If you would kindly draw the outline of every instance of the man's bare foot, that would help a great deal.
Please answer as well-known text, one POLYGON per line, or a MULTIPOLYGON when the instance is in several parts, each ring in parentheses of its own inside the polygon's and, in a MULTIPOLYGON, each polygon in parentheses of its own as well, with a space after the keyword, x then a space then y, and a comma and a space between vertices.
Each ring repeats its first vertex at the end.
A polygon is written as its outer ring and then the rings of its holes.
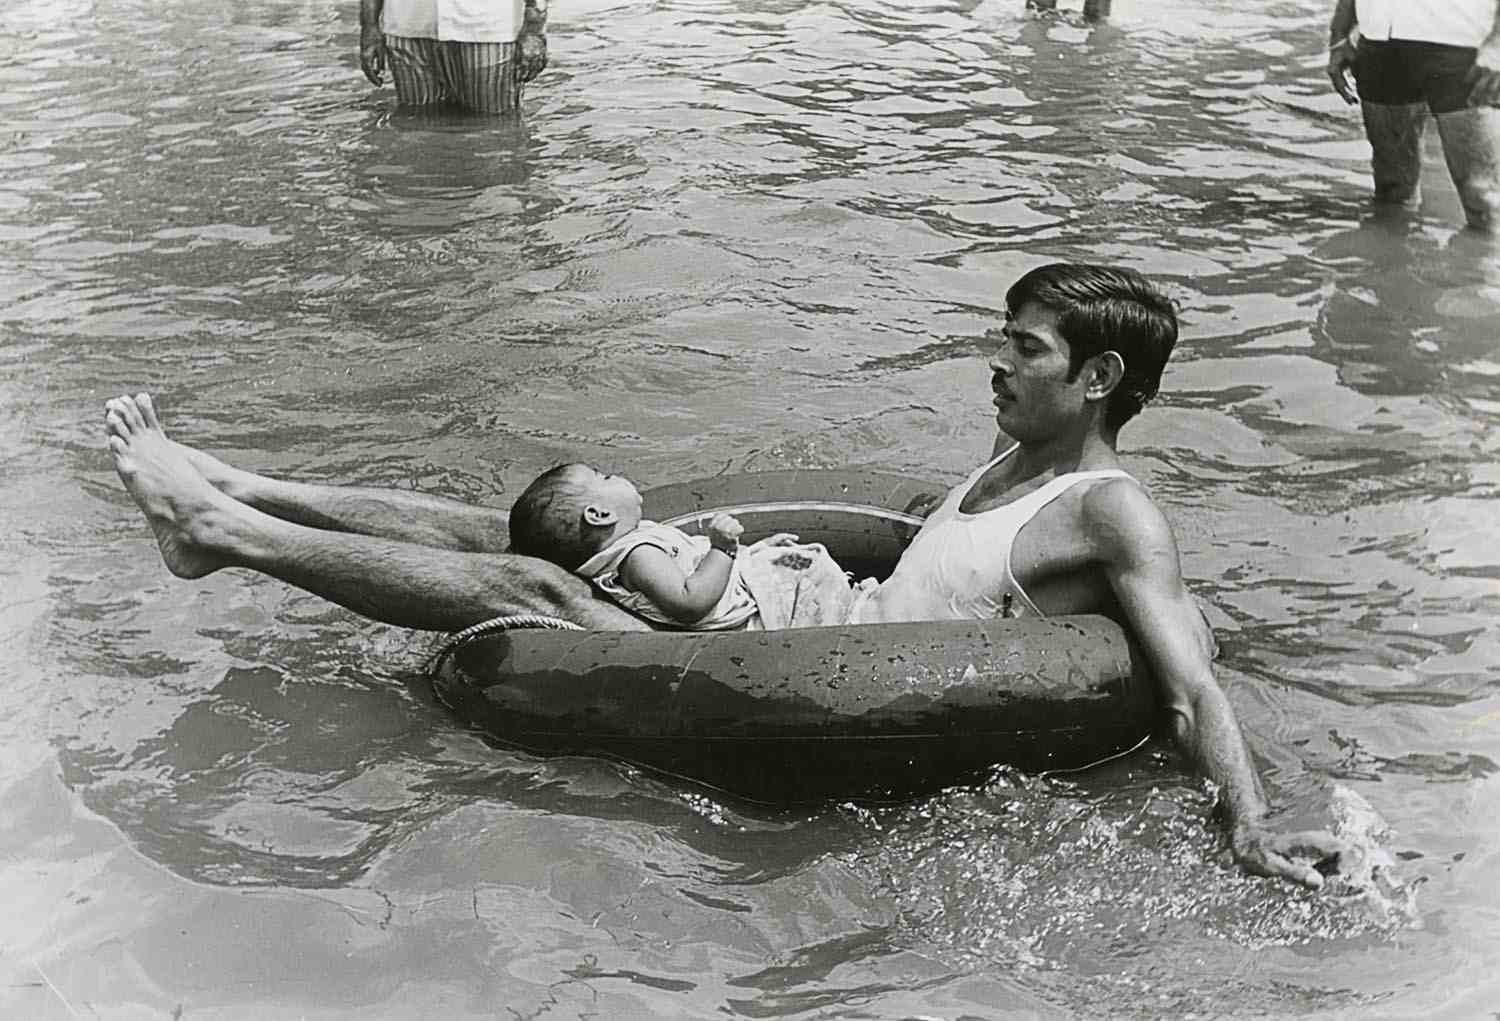
POLYGON ((221 526, 234 518, 234 501, 218 492, 194 464, 190 449, 169 439, 162 430, 148 395, 115 398, 106 403, 106 438, 119 476, 150 524, 167 567, 178 577, 197 578, 229 564, 226 558, 215 550, 214 536, 224 531, 221 526))
POLYGON ((203 451, 179 442, 167 436, 149 394, 140 394, 135 398, 125 397, 115 398, 106 403, 106 408, 112 408, 116 402, 134 403, 147 428, 157 430, 170 445, 216 488, 237 499, 241 498, 240 493, 252 487, 247 484, 255 479, 253 474, 234 467, 203 451))

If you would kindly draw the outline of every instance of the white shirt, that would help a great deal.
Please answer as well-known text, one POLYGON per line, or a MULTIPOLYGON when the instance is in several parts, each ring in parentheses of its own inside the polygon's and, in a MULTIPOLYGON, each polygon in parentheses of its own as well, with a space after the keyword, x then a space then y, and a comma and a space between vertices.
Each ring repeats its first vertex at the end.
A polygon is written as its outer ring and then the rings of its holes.
POLYGON ((382 29, 385 34, 404 37, 470 42, 515 42, 523 22, 523 0, 385 0, 382 16, 382 29))
POLYGON ((988 471, 1020 449, 1016 445, 970 474, 965 483, 951 490, 943 503, 929 515, 888 578, 867 596, 857 599, 851 622, 866 623, 923 620, 989 619, 1042 614, 1016 580, 1011 565, 1012 549, 1021 530, 1049 503, 1078 483, 1093 479, 1129 477, 1123 470, 1109 469, 1064 473, 1012 501, 978 512, 963 512, 961 503, 988 471))
POLYGON ((1360 36, 1375 41, 1401 40, 1438 43, 1475 49, 1486 40, 1492 29, 1496 14, 1497 0, 1356 0, 1356 15, 1360 36))

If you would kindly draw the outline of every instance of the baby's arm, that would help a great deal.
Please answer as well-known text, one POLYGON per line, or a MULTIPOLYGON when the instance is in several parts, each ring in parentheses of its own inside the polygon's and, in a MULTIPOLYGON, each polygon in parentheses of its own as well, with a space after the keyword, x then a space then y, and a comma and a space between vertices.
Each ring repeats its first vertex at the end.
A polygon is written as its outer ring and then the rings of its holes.
POLYGON ((730 515, 715 515, 706 529, 712 548, 691 575, 685 576, 666 552, 654 546, 641 545, 631 552, 620 566, 620 576, 630 588, 645 595, 666 616, 680 623, 691 624, 708 614, 724 594, 731 576, 734 558, 739 548, 738 539, 744 528, 730 515))

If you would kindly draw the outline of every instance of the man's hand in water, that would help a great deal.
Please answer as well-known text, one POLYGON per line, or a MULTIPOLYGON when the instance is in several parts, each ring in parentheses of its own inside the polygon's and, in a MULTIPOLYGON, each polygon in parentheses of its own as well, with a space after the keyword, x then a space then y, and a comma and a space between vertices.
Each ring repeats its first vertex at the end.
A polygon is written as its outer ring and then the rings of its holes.
POLYGON ((383 36, 378 24, 372 25, 361 25, 359 58, 361 69, 368 80, 376 87, 383 84, 383 72, 386 66, 386 49, 383 36))
POLYGON ((1470 107, 1492 106, 1500 106, 1500 43, 1487 42, 1477 50, 1475 64, 1468 74, 1470 89, 1467 102, 1470 107))
POLYGON ((1330 48, 1328 55, 1327 72, 1335 90, 1348 105, 1359 102, 1352 70, 1356 55, 1356 47, 1346 39, 1330 48))
POLYGON ((1325 831, 1314 830, 1291 833, 1277 833, 1259 824, 1245 823, 1234 828, 1230 840, 1235 861, 1250 873, 1275 878, 1284 878, 1312 888, 1322 887, 1324 873, 1317 866, 1322 865, 1326 868, 1349 850, 1348 845, 1325 831))

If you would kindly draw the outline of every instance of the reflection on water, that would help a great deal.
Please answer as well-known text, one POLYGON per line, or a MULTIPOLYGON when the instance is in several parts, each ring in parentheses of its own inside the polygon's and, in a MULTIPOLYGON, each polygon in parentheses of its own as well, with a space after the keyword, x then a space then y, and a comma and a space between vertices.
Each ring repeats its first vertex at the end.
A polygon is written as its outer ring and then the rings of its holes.
POLYGON ((287 0, 251 5, 27 2, 0 11, 0 433, 4 650, 13 674, 0 688, 8 932, 3 1003, 19 1017, 145 1011, 253 1016, 441 1015, 1028 1017, 1039 1016, 1473 1016, 1494 997, 1497 729, 1496 553, 1499 255, 1457 224, 1436 150, 1421 217, 1369 218, 1359 126, 1323 82, 1319 1, 1251 7, 1213 0, 1120 1, 1098 22, 1075 3, 1029 15, 1020 0, 802 4, 757 0, 569 4, 553 11, 552 60, 517 122, 398 112, 356 72, 354 9, 287 0), (122 388, 155 390, 180 438, 286 477, 403 486, 503 504, 538 470, 564 458, 623 468, 646 484, 729 470, 851 463, 954 479, 989 449, 985 340, 1013 276, 1056 257, 1120 262, 1154 275, 1182 305, 1185 338, 1156 404, 1123 434, 1128 459, 1174 517, 1189 578, 1221 633, 1223 679, 1286 821, 1337 825, 1369 849, 1362 882, 1311 895, 1239 875, 1210 820, 1211 796, 1162 749, 1080 777, 1037 779, 1008 773, 910 805, 771 814, 604 762, 530 757, 490 746, 437 708, 416 672, 428 640, 367 623, 259 577, 167 578, 97 438, 101 401, 122 388))

